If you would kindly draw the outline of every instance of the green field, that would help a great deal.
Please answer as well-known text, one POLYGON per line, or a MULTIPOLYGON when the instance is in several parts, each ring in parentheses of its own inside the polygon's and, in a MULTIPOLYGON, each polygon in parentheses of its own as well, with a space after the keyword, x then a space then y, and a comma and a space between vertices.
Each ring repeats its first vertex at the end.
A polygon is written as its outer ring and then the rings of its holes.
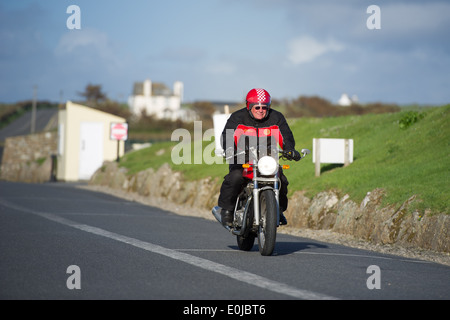
MULTIPOLYGON (((450 214, 449 188, 450 176, 450 123, 449 119, 450 106, 424 108, 419 111, 405 111, 394 113, 322 118, 308 118, 288 119, 297 143, 297 149, 306 148, 312 150, 312 138, 346 138, 354 140, 354 162, 347 167, 329 164, 322 164, 320 177, 316 177, 311 155, 297 163, 291 162, 291 168, 285 172, 290 182, 289 189, 290 194, 298 190, 305 190, 307 196, 311 197, 324 190, 334 189, 343 194, 348 193, 353 200, 359 202, 364 198, 367 192, 382 187, 386 193, 384 205, 393 204, 398 206, 413 195, 418 197, 411 209, 425 210, 430 208, 433 213, 443 213, 450 214)), ((122 159, 120 165, 129 169, 130 174, 143 170, 149 167, 157 168, 166 162, 175 170, 182 171, 187 179, 199 179, 210 176, 219 178, 219 183, 227 171, 227 164, 174 164, 171 159, 172 147, 181 147, 178 142, 154 143, 150 148, 126 154, 122 159)), ((201 148, 206 148, 213 142, 204 140, 201 148)), ((194 144, 188 148, 193 152, 194 144)))

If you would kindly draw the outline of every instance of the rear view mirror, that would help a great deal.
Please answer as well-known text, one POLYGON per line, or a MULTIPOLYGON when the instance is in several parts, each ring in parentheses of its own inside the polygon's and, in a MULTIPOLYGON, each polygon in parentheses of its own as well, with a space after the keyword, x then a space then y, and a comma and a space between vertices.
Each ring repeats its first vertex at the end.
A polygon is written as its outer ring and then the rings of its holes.
POLYGON ((308 149, 302 149, 301 152, 303 155, 307 155, 311 153, 312 152, 308 149))

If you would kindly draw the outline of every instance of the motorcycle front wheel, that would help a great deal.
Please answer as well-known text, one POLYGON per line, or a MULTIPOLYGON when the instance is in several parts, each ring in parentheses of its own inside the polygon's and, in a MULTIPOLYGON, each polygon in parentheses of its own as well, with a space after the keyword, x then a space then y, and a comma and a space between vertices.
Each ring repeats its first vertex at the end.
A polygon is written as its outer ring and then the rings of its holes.
POLYGON ((260 254, 264 256, 271 256, 275 247, 276 238, 277 220, 277 207, 275 195, 273 190, 263 190, 260 194, 260 221, 257 235, 260 254))
POLYGON ((238 248, 243 251, 250 251, 253 247, 255 238, 255 234, 251 233, 247 234, 249 235, 243 236, 237 236, 237 240, 238 248))

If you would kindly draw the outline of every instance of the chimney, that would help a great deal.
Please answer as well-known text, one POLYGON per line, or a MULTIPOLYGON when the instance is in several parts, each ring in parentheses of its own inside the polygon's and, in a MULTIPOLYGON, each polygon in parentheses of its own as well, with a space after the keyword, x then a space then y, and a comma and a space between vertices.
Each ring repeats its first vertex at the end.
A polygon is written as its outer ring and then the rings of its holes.
POLYGON ((174 84, 174 90, 173 88, 174 95, 180 97, 180 102, 184 101, 183 100, 183 83, 180 81, 176 81, 174 84))
POLYGON ((152 93, 151 87, 152 85, 150 80, 148 79, 144 81, 143 86, 143 95, 146 97, 150 97, 152 93))

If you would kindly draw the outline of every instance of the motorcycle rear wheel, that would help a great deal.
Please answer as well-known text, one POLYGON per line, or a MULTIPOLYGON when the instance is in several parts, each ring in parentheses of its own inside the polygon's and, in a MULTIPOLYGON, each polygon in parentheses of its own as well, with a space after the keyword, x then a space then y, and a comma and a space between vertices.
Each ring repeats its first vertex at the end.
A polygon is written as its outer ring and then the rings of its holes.
POLYGON ((274 192, 271 190, 263 190, 260 194, 260 222, 257 235, 260 254, 264 256, 269 256, 273 253, 275 246, 276 239, 277 221, 277 206, 274 192))

